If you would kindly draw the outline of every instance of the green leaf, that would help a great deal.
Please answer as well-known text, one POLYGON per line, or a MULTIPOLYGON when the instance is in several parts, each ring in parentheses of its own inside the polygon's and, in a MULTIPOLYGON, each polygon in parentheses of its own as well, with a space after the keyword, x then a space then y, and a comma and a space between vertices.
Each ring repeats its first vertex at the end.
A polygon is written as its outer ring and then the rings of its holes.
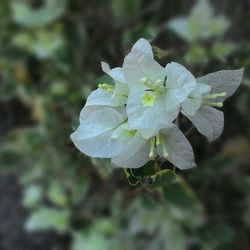
POLYGON ((215 58, 222 60, 223 60, 235 50, 235 45, 233 43, 227 42, 222 42, 218 41, 214 43, 211 49, 211 55, 215 58))
POLYGON ((57 183, 52 183, 49 189, 47 194, 50 201, 54 203, 55 205, 62 206, 66 206, 68 202, 68 199, 63 188, 63 186, 57 183))
POLYGON ((42 30, 40 30, 36 31, 32 34, 26 32, 22 32, 17 34, 13 37, 12 42, 13 46, 27 51, 33 54, 39 59, 44 59, 52 57, 59 49, 63 47, 64 43, 63 37, 62 36, 60 32, 59 33, 56 29, 52 31, 42 30))
POLYGON ((6 147, 0 147, 0 170, 5 172, 9 172, 17 170, 20 166, 23 159, 21 153, 17 152, 15 152, 15 150, 10 149, 6 147))
POLYGON ((50 88, 50 91, 53 96, 59 97, 67 95, 67 85, 68 83, 66 81, 62 80, 55 80, 52 84, 50 88))
POLYGON ((189 186, 187 184, 180 176, 176 176, 176 180, 172 184, 167 186, 163 186, 163 193, 166 200, 172 204, 180 208, 186 210, 184 209, 192 210, 196 209, 198 205, 197 200, 193 192, 189 186))
POLYGON ((160 171, 152 177, 152 186, 156 187, 167 186, 171 185, 176 182, 177 179, 177 175, 172 170, 166 169, 160 171))
POLYGON ((164 59, 165 57, 170 56, 168 55, 172 52, 170 51, 163 50, 155 46, 153 46, 153 50, 154 56, 155 57, 160 60, 164 59))
POLYGON ((121 20, 126 19, 131 16, 137 12, 140 6, 142 1, 140 0, 125 0, 127 1, 121 0, 113 0, 112 2, 113 12, 115 16, 118 20, 121 20))
POLYGON ((132 175, 137 178, 143 178, 151 176, 155 174, 156 173, 155 162, 153 161, 151 161, 145 165, 141 167, 136 169, 132 169, 130 170, 132 175))
POLYGON ((64 233, 69 229, 69 225, 70 213, 67 209, 62 210, 44 207, 37 209, 34 213, 31 214, 26 223, 26 229, 30 231, 45 230, 53 229, 58 232, 60 233, 64 233))
POLYGON ((189 49, 185 56, 185 60, 190 64, 201 64, 207 62, 207 56, 208 56, 206 51, 204 47, 203 47, 199 44, 193 44, 189 49))
POLYGON ((133 175, 131 171, 131 169, 124 169, 124 172, 130 185, 133 186, 134 186, 140 183, 140 178, 138 178, 134 176, 133 175))
POLYGON ((41 186, 33 184, 34 185, 29 186, 24 190, 24 194, 22 202, 23 206, 25 206, 27 208, 31 208, 35 207, 40 204, 41 201, 43 196, 43 191, 41 186))
POLYGON ((98 233, 94 231, 93 231, 89 234, 85 234, 78 232, 74 233, 73 236, 73 242, 71 248, 73 250, 84 250, 82 249, 91 250, 100 250, 100 249, 104 250, 108 250, 113 249, 110 243, 110 241, 101 234, 98 233))
POLYGON ((74 234, 73 232, 73 237, 71 249, 74 250, 82 250, 84 245, 85 245, 86 239, 84 236, 84 234, 79 232, 75 232, 74 234))

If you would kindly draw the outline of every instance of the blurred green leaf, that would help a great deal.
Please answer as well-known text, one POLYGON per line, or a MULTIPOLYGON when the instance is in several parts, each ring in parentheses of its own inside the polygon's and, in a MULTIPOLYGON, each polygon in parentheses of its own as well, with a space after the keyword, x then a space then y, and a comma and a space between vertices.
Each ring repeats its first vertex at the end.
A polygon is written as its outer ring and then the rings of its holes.
POLYGON ((183 210, 187 209, 190 210, 196 210, 198 206, 198 202, 193 192, 184 180, 183 180, 179 175, 172 184, 165 186, 163 186, 163 194, 167 201, 183 210))
POLYGON ((64 233, 69 229, 69 225, 70 213, 68 210, 62 210, 50 208, 42 207, 37 210, 31 214, 26 223, 26 229, 30 231, 45 230, 53 229, 59 233, 64 233))
POLYGON ((130 170, 132 175, 135 177, 140 178, 150 177, 151 176, 155 174, 156 172, 156 168, 155 163, 154 161, 150 161, 150 162, 143 166, 139 168, 133 169, 130 170))
POLYGON ((169 51, 163 50, 155 46, 153 46, 154 57, 155 57, 160 60, 161 60, 168 56, 171 52, 172 51, 169 51))
POLYGON ((58 50, 59 49, 63 47, 64 43, 62 36, 58 32, 54 31, 38 30, 40 31, 37 31, 32 34, 23 32, 18 34, 13 37, 12 44, 17 47, 21 49, 23 49, 31 53, 32 53, 40 59, 45 59, 53 56, 58 50))
POLYGON ((24 193, 22 203, 26 208, 33 208, 39 205, 42 200, 43 196, 43 191, 41 186, 33 184, 33 185, 28 186, 24 191, 24 193))
POLYGON ((140 0, 129 0, 125 1, 121 0, 112 0, 113 13, 118 20, 122 20, 126 19, 134 14, 134 15, 138 13, 139 9, 140 6, 142 1, 140 0))
POLYGON ((23 157, 19 152, 15 152, 15 150, 13 150, 7 147, 2 146, 1 148, 0 146, 0 171, 3 172, 11 172, 16 170, 19 169, 22 163, 23 157))
POLYGON ((211 51, 211 55, 215 58, 223 60, 235 50, 235 44, 228 42, 224 42, 216 41, 212 46, 211 51))
POLYGON ((83 235, 82 233, 75 233, 73 236, 72 250, 80 250, 85 249, 98 250, 102 249, 104 250, 108 250, 112 249, 108 239, 106 239, 103 235, 96 233, 93 232, 93 233, 89 235, 87 234, 83 235))
POLYGON ((172 185, 176 182, 177 178, 177 175, 171 170, 165 169, 167 170, 162 170, 158 172, 153 176, 152 177, 152 185, 155 187, 169 187, 167 186, 172 185))
POLYGON ((203 48, 201 44, 193 44, 189 49, 185 56, 185 60, 190 64, 202 64, 208 61, 208 55, 204 47, 203 48))
POLYGON ((50 201, 54 203, 55 205, 62 206, 62 207, 67 205, 68 201, 68 199, 63 186, 58 183, 52 183, 50 186, 47 194, 50 201))

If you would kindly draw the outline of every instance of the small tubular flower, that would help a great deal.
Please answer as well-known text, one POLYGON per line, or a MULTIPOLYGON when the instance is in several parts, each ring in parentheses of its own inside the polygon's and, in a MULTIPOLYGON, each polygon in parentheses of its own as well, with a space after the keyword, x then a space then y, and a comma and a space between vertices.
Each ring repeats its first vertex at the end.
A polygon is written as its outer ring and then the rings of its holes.
POLYGON ((209 141, 213 141, 219 137, 223 130, 224 124, 224 117, 223 112, 214 108, 219 108, 223 106, 223 101, 227 98, 231 96, 237 89, 242 81, 243 73, 244 69, 239 69, 237 70, 225 70, 212 73, 206 75, 202 77, 197 78, 198 86, 194 92, 192 92, 185 102, 182 105, 182 113, 192 122, 199 132, 206 136, 209 141))
POLYGON ((191 168, 195 166, 194 157, 192 148, 190 144, 183 134, 176 126, 172 125, 170 128, 161 130, 158 134, 148 139, 143 138, 141 134, 137 131, 131 139, 126 145, 123 145, 123 149, 120 154, 112 158, 112 163, 118 167, 127 168, 138 168, 142 166, 148 162, 148 161, 156 159, 157 157, 167 160, 180 169, 186 169, 191 168))
POLYGON ((154 60, 151 45, 144 39, 140 39, 134 46, 131 52, 125 58, 123 66, 123 70, 129 89, 127 104, 128 123, 130 128, 139 130, 142 135, 147 139, 151 137, 161 129, 163 128, 167 128, 178 115, 180 104, 196 86, 196 80, 184 67, 176 63, 170 63, 164 68, 159 63, 154 60))
POLYGON ((125 105, 128 97, 128 87, 125 80, 122 68, 119 67, 111 69, 107 63, 103 62, 101 64, 103 71, 107 74, 114 80, 114 84, 106 84, 108 83, 99 84, 98 89, 94 90, 90 95, 87 100, 87 105, 95 105, 112 106, 116 107, 123 106, 125 105))

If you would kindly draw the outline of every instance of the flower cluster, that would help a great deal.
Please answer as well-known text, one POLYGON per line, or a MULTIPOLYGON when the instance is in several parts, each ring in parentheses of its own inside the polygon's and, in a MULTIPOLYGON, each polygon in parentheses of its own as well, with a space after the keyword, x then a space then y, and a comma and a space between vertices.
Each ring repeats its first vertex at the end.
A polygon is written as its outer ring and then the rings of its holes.
POLYGON ((215 108, 222 108, 224 100, 235 92, 241 82, 244 69, 220 71, 196 78, 183 66, 175 62, 168 63, 164 68, 154 59, 151 45, 144 39, 139 39, 134 45, 130 53, 125 57, 123 66, 111 69, 107 63, 102 63, 102 68, 104 72, 114 79, 114 84, 103 83, 91 93, 80 115, 80 124, 76 131, 71 135, 71 139, 80 151, 92 157, 110 158, 114 166, 125 168, 139 168, 152 159, 164 158, 180 169, 187 169, 195 166, 193 151, 191 145, 175 123, 180 112, 187 117, 197 129, 201 133, 207 137, 210 142, 219 137, 223 129, 224 119, 223 113, 215 108))

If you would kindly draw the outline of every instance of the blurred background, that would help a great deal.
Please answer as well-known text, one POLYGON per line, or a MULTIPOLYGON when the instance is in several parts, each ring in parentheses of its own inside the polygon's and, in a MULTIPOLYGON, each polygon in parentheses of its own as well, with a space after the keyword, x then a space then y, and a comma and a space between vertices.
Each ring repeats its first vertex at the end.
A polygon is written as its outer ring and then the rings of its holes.
MULTIPOLYGON (((250 0, 196 0, 152 0, 0 0, 0 250, 39 250, 136 250, 142 248, 146 250, 249 250, 250 241, 250 114, 248 109, 250 102, 250 0), (194 129, 189 133, 188 138, 193 146, 198 167, 187 171, 176 171, 186 183, 180 190, 169 190, 165 195, 145 184, 134 185, 133 179, 128 181, 122 169, 113 170, 108 161, 86 157, 75 148, 68 137, 78 124, 78 115, 89 93, 108 78, 101 72, 100 61, 107 61, 112 67, 121 66, 124 57, 136 40, 142 37, 151 40, 156 58, 163 65, 172 60, 183 64, 196 76, 223 69, 234 69, 245 67, 244 80, 236 94, 226 102, 223 109, 225 116, 225 129, 220 139, 211 144, 194 129)), ((181 116, 181 129, 186 130, 190 124, 181 116)))

